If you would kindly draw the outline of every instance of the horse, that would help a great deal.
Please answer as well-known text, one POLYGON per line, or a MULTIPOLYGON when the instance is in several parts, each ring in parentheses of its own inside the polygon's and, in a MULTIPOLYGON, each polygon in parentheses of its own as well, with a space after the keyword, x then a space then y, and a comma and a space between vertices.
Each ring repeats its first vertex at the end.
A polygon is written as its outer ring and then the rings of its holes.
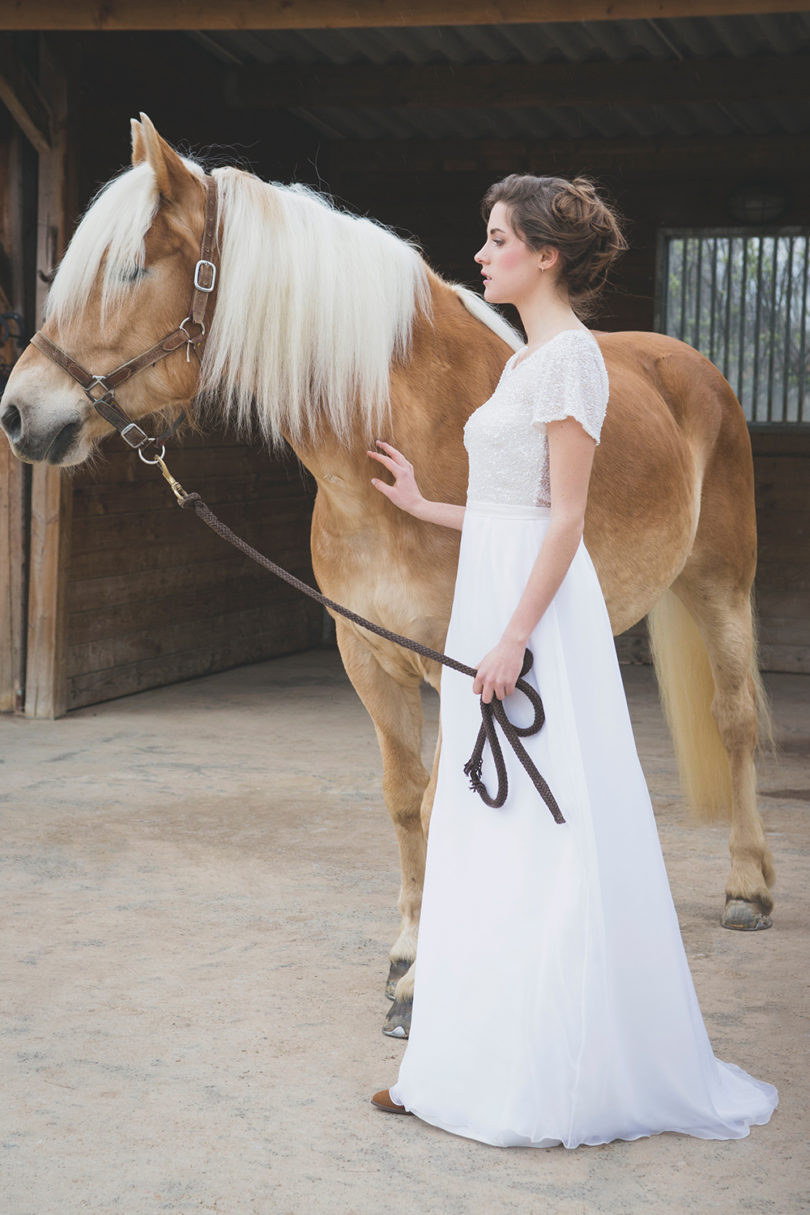
MULTIPOLYGON (((522 343, 502 318, 470 290, 445 281, 430 269, 415 246, 370 219, 348 214, 308 188, 266 183, 241 168, 215 168, 219 265, 201 359, 167 357, 118 389, 118 401, 132 420, 156 413, 169 420, 204 406, 246 430, 257 422, 270 448, 286 441, 316 480, 310 547, 316 580, 325 594, 380 624, 438 650, 443 647, 452 597, 459 534, 399 513, 371 484, 367 447, 384 436, 412 460, 425 496, 463 504, 467 471, 461 431, 468 415, 490 396, 508 356, 522 343)), ((757 667, 752 593, 757 543, 751 447, 743 412, 729 384, 704 356, 676 339, 646 331, 596 334, 609 373, 610 399, 592 474, 584 534, 617 635, 647 615, 660 692, 676 748, 684 793, 698 821, 730 820, 730 866, 722 924, 747 931, 770 926, 774 872, 755 796, 755 747, 768 711, 757 667)), ((85 367, 108 370, 143 350, 186 315, 189 285, 199 268, 207 178, 201 165, 176 153, 143 113, 132 125, 132 164, 95 196, 65 252, 49 295, 43 332, 85 367)), ((397 834, 401 865, 400 932, 390 951, 387 992, 394 1000, 384 1031, 407 1035, 427 835, 440 743, 430 774, 421 763, 421 684, 440 688, 439 666, 337 617, 337 644, 348 676, 373 721, 381 751, 383 794, 397 834)), ((110 429, 61 367, 30 346, 14 367, 0 407, 4 429, 18 458, 67 466, 83 462, 110 429)))

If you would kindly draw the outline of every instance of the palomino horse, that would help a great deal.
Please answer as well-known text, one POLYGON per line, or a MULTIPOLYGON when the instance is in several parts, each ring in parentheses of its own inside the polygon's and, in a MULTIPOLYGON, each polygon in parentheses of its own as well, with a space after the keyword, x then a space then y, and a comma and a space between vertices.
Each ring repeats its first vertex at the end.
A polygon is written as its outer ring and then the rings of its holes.
MULTIPOLYGON (((132 419, 158 410, 175 417, 201 395, 239 425, 258 419, 270 443, 286 438, 318 483, 312 525, 312 558, 317 581, 327 595, 387 627, 442 649, 452 596, 458 534, 402 515, 371 486, 367 446, 380 433, 408 454, 427 497, 463 503, 467 478, 461 428, 469 413, 489 396, 516 341, 508 327, 476 297, 439 279, 410 245, 374 223, 339 212, 307 190, 263 183, 243 170, 216 169, 220 265, 202 363, 173 355, 122 386, 117 399, 132 419)), ((598 335, 612 385, 606 423, 594 465, 585 532, 617 635, 649 613, 657 673, 689 802, 705 820, 729 814, 731 864, 723 923, 736 928, 768 927, 773 869, 755 799, 754 751, 763 699, 756 666, 751 601, 756 545, 751 445, 740 405, 718 370, 691 347, 662 335, 634 332, 598 335)), ((201 167, 176 155, 144 115, 133 127, 133 166, 103 189, 80 224, 53 283, 44 332, 86 367, 102 373, 143 351, 184 318, 203 227, 205 178, 201 167)), ((337 639, 347 673, 374 722, 382 754, 384 796, 399 838, 401 932, 389 955, 396 996, 388 1029, 401 1035, 407 1022, 433 780, 420 760, 420 682, 439 687, 439 668, 338 618, 337 639)), ((30 347, 18 362, 3 398, 2 423, 19 458, 65 465, 82 462, 108 430, 75 382, 39 351, 30 347)))

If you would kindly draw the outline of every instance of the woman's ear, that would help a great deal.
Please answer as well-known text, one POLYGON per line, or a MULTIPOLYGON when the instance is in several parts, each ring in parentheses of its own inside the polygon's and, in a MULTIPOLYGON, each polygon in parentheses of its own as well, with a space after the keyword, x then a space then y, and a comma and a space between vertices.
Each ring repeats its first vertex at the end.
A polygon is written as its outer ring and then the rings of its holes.
POLYGON ((556 247, 546 246, 538 250, 537 259, 538 268, 544 271, 549 269, 556 265, 559 259, 559 251, 556 247))

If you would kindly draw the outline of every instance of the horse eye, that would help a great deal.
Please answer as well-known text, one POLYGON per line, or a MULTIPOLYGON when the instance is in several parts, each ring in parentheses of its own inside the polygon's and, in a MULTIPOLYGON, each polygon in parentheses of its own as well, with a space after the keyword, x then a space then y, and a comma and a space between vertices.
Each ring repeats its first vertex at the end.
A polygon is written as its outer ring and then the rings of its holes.
POLYGON ((119 277, 122 281, 129 284, 133 284, 140 280, 146 273, 145 267, 137 266, 130 266, 120 269, 119 277))

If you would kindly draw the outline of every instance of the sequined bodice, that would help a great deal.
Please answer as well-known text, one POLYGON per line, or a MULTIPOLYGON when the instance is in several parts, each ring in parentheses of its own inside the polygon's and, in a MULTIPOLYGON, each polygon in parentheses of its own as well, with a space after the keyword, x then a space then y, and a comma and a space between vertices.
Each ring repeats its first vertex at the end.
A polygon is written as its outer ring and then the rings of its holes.
POLYGON ((546 423, 573 416, 598 443, 608 399, 608 376, 599 346, 592 334, 584 329, 570 329, 561 332, 527 356, 512 355, 492 396, 470 416, 464 429, 464 440, 469 458, 468 500, 526 506, 551 505, 546 423))

